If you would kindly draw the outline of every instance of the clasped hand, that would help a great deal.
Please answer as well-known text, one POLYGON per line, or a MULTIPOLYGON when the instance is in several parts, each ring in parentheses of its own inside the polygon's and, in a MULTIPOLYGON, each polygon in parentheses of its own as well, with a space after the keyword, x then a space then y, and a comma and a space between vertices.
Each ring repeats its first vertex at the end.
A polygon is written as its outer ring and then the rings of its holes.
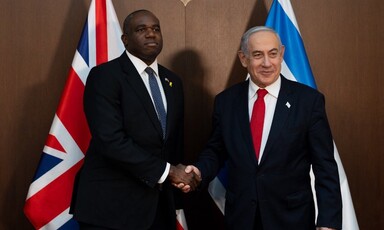
POLYGON ((178 188, 185 193, 196 190, 196 189, 199 185, 201 181, 201 174, 199 170, 194 166, 190 165, 186 166, 182 164, 179 164, 176 166, 171 165, 169 173, 169 178, 171 182, 174 186, 178 188))

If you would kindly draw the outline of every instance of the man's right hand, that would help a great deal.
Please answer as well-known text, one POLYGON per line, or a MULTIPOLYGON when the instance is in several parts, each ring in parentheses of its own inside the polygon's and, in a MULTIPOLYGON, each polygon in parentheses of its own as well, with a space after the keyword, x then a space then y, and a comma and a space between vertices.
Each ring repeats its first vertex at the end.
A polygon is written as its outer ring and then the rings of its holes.
POLYGON ((195 166, 190 166, 186 167, 185 165, 179 164, 176 166, 171 165, 168 177, 172 184, 180 189, 184 192, 195 191, 199 184, 200 184, 201 178, 199 170, 196 168, 199 174, 196 174, 194 170, 190 168, 195 166))
POLYGON ((182 184, 184 183, 174 184, 174 185, 180 189, 185 193, 196 190, 197 187, 200 183, 202 179, 200 170, 196 167, 192 165, 188 165, 185 169, 184 171, 189 175, 191 174, 196 176, 193 177, 195 181, 191 184, 182 184), (196 187, 195 185, 196 183, 196 187))

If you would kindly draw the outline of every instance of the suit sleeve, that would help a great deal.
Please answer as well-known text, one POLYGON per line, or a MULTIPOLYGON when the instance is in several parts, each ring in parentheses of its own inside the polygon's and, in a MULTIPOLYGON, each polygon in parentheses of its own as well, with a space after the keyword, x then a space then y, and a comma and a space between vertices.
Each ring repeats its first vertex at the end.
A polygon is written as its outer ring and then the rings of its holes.
POLYGON ((201 172, 202 178, 202 187, 208 186, 209 182, 214 179, 222 165, 225 160, 225 151, 224 144, 222 136, 222 126, 221 119, 220 104, 221 106, 220 100, 220 96, 216 96, 214 104, 214 109, 212 119, 212 132, 209 140, 206 146, 199 156, 198 161, 195 165, 198 167, 201 172))
POLYGON ((322 94, 318 94, 313 107, 311 118, 311 125, 309 131, 309 143, 311 151, 313 172, 315 176, 315 187, 317 200, 318 210, 317 226, 324 227, 332 227, 337 229, 341 229, 342 221, 342 205, 338 170, 337 164, 334 158, 334 153, 333 140, 325 110, 324 96, 322 94))

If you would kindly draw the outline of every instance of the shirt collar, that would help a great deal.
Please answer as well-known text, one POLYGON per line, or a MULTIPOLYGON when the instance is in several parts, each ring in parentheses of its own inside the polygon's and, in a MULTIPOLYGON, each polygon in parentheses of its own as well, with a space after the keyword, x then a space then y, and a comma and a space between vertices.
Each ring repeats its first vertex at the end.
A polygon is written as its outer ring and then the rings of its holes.
MULTIPOLYGON (((268 92, 268 94, 269 94, 277 99, 278 97, 281 85, 281 76, 279 75, 278 79, 273 83, 265 88, 268 92)), ((254 97, 255 97, 257 90, 261 87, 257 86, 249 77, 249 91, 248 98, 250 99, 254 97)))
POLYGON ((158 66, 157 59, 149 66, 140 59, 127 51, 126 52, 129 58, 132 62, 136 69, 139 73, 139 74, 143 74, 144 73, 146 68, 149 67, 153 69, 153 70, 156 74, 156 76, 159 76, 158 71, 158 66))

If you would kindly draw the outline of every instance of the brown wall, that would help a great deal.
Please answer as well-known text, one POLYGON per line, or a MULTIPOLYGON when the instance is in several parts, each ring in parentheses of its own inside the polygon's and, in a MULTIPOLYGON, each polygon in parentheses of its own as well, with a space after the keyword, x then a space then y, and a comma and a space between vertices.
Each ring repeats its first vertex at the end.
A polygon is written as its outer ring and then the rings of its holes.
MULTIPOLYGON (((360 229, 384 229, 384 212, 383 208, 384 174, 380 167, 384 157, 383 131, 384 127, 384 99, 382 95, 384 64, 383 52, 384 28, 381 15, 384 10, 384 2, 377 0, 341 0, 337 1, 291 0, 319 90, 325 94, 327 101, 327 109, 335 140, 348 178, 360 229)), ((22 208, 29 184, 34 173, 56 109, 88 10, 90 0, 59 0, 55 1, 41 0, 0 0, 0 165, 0 229, 33 229, 22 213, 22 208)), ((159 58, 160 62, 177 72, 184 78, 186 97, 187 160, 192 161, 208 137, 213 96, 225 88, 243 79, 245 74, 236 57, 240 36, 250 26, 263 24, 272 0, 192 0, 186 7, 178 0, 115 0, 114 5, 120 22, 132 10, 146 8, 152 11, 160 18, 165 41, 163 52, 159 58)), ((198 215, 193 209, 188 213, 191 229, 203 229, 195 223, 198 215)), ((204 207, 203 203, 194 207, 204 207)))

